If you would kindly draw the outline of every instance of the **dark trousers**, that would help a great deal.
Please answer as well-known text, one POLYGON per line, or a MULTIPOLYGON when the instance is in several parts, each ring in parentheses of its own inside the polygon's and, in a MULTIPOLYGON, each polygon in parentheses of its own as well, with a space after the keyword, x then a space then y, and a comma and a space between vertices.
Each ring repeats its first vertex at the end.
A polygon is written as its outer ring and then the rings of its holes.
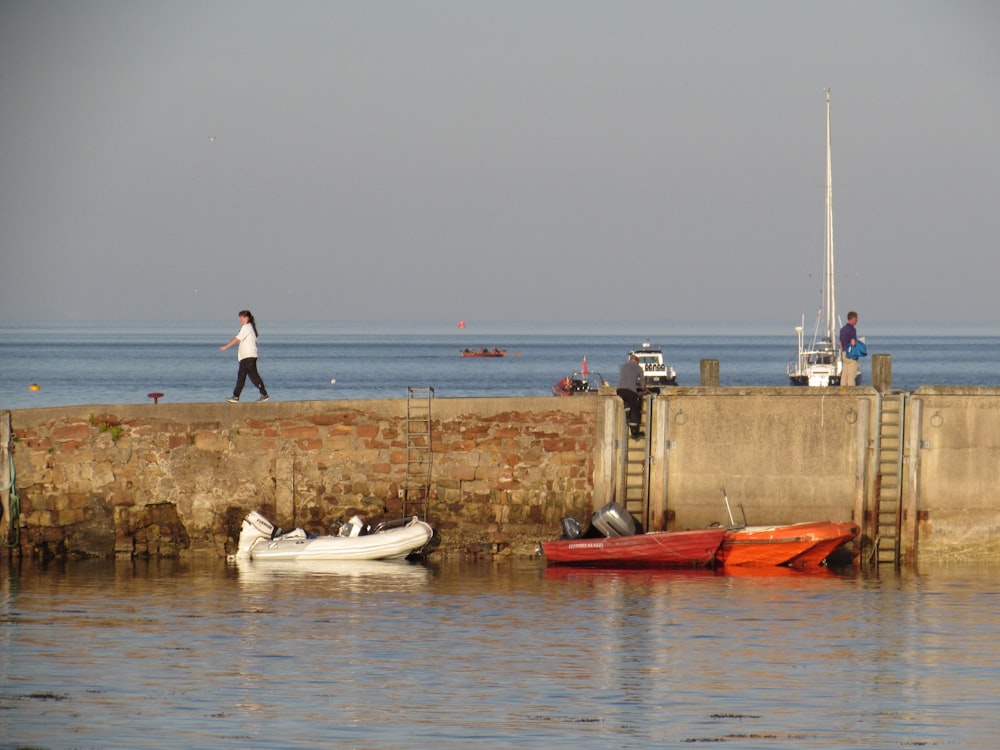
POLYGON ((257 370, 257 358, 248 357, 239 361, 239 368, 236 386, 234 390, 233 395, 238 398, 243 390, 247 377, 259 390, 262 396, 267 395, 266 387, 257 370))
POLYGON ((637 392, 624 388, 617 388, 617 395, 622 398, 627 412, 626 417, 633 435, 638 433, 641 420, 642 398, 637 392))

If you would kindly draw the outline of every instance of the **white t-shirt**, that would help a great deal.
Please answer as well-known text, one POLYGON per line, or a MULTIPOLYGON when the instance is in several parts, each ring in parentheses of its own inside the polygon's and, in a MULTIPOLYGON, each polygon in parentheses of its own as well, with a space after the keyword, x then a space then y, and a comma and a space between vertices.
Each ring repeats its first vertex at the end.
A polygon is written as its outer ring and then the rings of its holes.
POLYGON ((238 361, 248 358, 257 358, 258 354, 257 341, 253 326, 248 323, 241 326, 240 330, 236 336, 239 340, 238 353, 238 361))

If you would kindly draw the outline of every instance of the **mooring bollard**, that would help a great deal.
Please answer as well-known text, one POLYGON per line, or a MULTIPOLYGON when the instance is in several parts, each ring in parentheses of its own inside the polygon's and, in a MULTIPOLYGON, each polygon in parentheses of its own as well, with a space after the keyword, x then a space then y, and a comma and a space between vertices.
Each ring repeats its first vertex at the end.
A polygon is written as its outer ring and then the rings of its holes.
POLYGON ((700 385, 703 387, 718 387, 720 380, 720 365, 719 360, 709 359, 702 359, 700 366, 700 385))

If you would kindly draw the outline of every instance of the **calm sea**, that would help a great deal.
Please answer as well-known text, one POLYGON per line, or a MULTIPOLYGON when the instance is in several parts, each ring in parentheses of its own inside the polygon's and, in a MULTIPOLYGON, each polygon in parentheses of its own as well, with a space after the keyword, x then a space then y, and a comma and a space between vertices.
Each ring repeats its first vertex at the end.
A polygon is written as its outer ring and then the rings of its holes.
POLYGON ((74 562, 57 566, 0 568, 0 746, 5 748, 86 749, 264 748, 268 749, 375 748, 678 748, 705 745, 738 749, 930 747, 993 750, 1000 739, 1000 597, 996 585, 1000 566, 947 566, 867 577, 849 571, 808 574, 779 569, 736 576, 708 571, 628 572, 544 569, 533 560, 496 564, 478 562, 238 565, 222 561, 74 562))
MULTIPOLYGON (((701 571, 627 572, 544 569, 537 560, 491 563, 433 560, 428 564, 240 564, 217 560, 0 565, 0 748, 263 748, 622 748, 687 747, 709 743, 730 748, 995 748, 1000 740, 1000 566, 946 566, 866 576, 848 570, 806 574, 777 569, 738 575, 701 571)), ((315 326, 262 327, 260 368, 274 400, 403 398, 409 385, 433 386, 438 397, 549 395, 551 385, 582 362, 612 381, 626 352, 648 335, 677 369, 681 384, 698 384, 700 359, 719 359, 724 385, 785 385, 785 363, 796 354, 794 336, 657 335, 653 332, 550 330, 522 333, 372 328, 364 332, 315 326), (470 360, 458 356, 465 346, 507 347, 504 359, 470 360)), ((0 409, 79 404, 148 403, 147 392, 163 392, 165 402, 220 401, 230 393, 236 370, 235 353, 217 351, 234 333, 232 326, 71 324, 0 326, 0 409)), ((1000 385, 1000 337, 879 337, 868 334, 869 352, 893 354, 894 387, 910 390, 929 384, 1000 385)))
MULTIPOLYGON (((676 368, 680 385, 699 385, 701 359, 719 359, 722 386, 787 386, 786 364, 796 356, 796 335, 659 334, 636 327, 635 334, 611 326, 514 328, 495 324, 473 331, 429 325, 387 325, 347 326, 287 323, 270 328, 261 323, 259 368, 273 400, 405 398, 407 386, 432 386, 437 397, 502 396, 549 396, 554 383, 586 363, 613 383, 626 353, 647 338, 665 351, 666 360, 676 368), (470 359, 459 356, 464 347, 508 349, 503 359, 470 359)), ((235 349, 219 352, 219 346, 233 337, 237 326, 171 323, 0 324, 0 410, 66 405, 150 403, 149 392, 163 393, 162 403, 214 402, 231 395, 237 368, 235 349)), ((922 385, 1000 386, 1000 336, 878 336, 867 333, 869 354, 892 354, 894 388, 911 391, 922 385)), ((256 398, 255 390, 249 386, 244 398, 256 398)))

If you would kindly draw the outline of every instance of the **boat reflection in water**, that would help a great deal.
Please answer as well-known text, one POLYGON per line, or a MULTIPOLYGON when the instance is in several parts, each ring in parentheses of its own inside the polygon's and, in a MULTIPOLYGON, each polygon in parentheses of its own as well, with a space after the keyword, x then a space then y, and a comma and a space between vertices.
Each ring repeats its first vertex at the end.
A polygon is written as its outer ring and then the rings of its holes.
POLYGON ((248 586, 257 587, 262 585, 298 583, 318 584, 341 591, 367 591, 378 590, 397 591, 423 588, 432 577, 430 570, 422 564, 399 560, 296 560, 268 561, 263 564, 244 557, 230 562, 238 569, 240 583, 248 586))
POLYGON ((858 572, 849 566, 841 568, 819 567, 800 569, 783 566, 762 567, 748 566, 705 568, 618 568, 571 566, 546 566, 541 573, 546 580, 603 583, 616 581, 639 584, 662 583, 690 583, 705 582, 711 579, 738 578, 813 580, 825 579, 832 580, 856 578, 858 572))

